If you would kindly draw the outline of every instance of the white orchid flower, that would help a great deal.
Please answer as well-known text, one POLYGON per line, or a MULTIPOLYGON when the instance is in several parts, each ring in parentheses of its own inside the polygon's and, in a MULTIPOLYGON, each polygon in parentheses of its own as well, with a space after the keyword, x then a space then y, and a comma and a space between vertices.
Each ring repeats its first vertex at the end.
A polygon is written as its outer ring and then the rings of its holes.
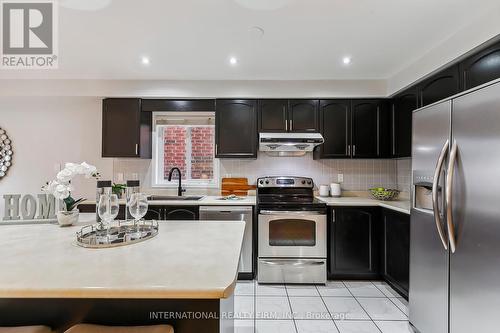
POLYGON ((56 181, 54 180, 52 181, 51 181, 44 186, 42 188, 43 191, 47 193, 53 194, 55 190, 55 188, 60 184, 56 181))
POLYGON ((83 169, 81 166, 81 165, 74 163, 66 163, 64 168, 70 171, 75 175, 82 174, 83 169))
POLYGON ((75 175, 75 174, 71 169, 65 168, 59 172, 56 177, 58 182, 63 183, 67 183, 73 179, 75 175))
POLYGON ((57 199, 62 200, 68 198, 70 195, 70 190, 68 185, 60 184, 55 187, 54 193, 53 193, 56 198, 57 199))
MULTIPOLYGON (((80 164, 72 163, 66 163, 65 168, 58 172, 55 180, 49 182, 41 188, 46 193, 52 194, 56 199, 61 200, 67 199, 71 196, 71 192, 75 190, 71 182, 71 180, 78 175, 83 175, 87 178, 96 177, 99 175, 96 167, 85 162, 80 164)), ((77 202, 82 200, 80 198, 77 202)))
POLYGON ((97 168, 96 167, 85 162, 84 161, 81 165, 81 166, 83 170, 82 174, 84 174, 86 178, 90 178, 94 176, 97 172, 97 168))

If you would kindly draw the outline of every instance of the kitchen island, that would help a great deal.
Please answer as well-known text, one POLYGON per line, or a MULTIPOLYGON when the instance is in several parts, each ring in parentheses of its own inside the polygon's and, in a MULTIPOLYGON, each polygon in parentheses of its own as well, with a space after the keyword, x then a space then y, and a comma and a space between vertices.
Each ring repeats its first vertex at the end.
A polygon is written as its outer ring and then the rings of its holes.
POLYGON ((60 331, 78 322, 112 325, 145 325, 165 323, 171 324, 176 332, 220 332, 223 325, 231 332, 232 323, 230 319, 233 309, 232 295, 235 285, 245 222, 164 221, 160 223, 159 234, 150 240, 127 246, 103 249, 89 249, 76 246, 75 235, 82 225, 62 229, 55 225, 24 225, 0 226, 0 243, 2 250, 0 261, 0 326, 43 324, 50 326, 60 331))

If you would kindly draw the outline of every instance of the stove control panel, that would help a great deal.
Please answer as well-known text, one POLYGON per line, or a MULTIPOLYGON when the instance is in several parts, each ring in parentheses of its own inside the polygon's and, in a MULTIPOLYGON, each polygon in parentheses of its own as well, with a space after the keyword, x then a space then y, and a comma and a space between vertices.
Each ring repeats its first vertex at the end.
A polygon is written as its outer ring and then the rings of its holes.
POLYGON ((272 177, 262 177, 257 180, 257 185, 259 188, 268 187, 280 187, 313 188, 315 184, 311 178, 303 177, 286 177, 274 176, 272 177))

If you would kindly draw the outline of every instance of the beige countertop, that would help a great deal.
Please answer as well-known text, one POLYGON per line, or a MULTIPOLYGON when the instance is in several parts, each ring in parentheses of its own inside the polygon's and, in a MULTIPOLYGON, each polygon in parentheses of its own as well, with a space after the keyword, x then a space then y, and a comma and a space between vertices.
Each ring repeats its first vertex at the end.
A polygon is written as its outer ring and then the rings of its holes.
POLYGON ((322 197, 318 196, 317 198, 325 203, 329 206, 377 206, 389 209, 403 213, 410 214, 410 200, 400 199, 402 200, 388 201, 384 201, 376 200, 371 198, 358 196, 348 196, 335 198, 333 197, 322 197))
MULTIPOLYGON (((251 196, 243 197, 239 200, 220 200, 221 196, 205 196, 199 200, 149 200, 148 204, 152 206, 170 205, 181 206, 202 206, 206 205, 223 206, 243 206, 256 205, 256 196, 251 196)), ((95 204, 95 200, 87 200, 81 204, 95 204)), ((121 199, 119 204, 125 204, 125 200, 121 199)))
POLYGON ((245 224, 244 222, 213 221, 161 221, 159 234, 150 240, 127 246, 103 249, 89 249, 80 247, 75 244, 75 234, 82 225, 62 228, 56 225, 22 225, 0 226, 0 242, 1 246, 0 267, 0 298, 176 298, 216 299, 229 297, 234 290, 245 224))

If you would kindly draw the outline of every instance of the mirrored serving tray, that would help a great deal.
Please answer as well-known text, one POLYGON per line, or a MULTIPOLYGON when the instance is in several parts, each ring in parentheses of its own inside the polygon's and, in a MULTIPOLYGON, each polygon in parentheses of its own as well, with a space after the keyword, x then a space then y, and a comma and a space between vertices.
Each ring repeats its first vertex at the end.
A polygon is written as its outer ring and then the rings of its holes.
POLYGON ((142 221, 136 223, 133 221, 121 221, 115 222, 107 229, 103 229, 99 224, 95 225, 90 225, 82 227, 81 230, 76 233, 76 241, 77 245, 87 248, 108 248, 128 245, 144 241, 152 238, 157 235, 159 230, 158 221, 152 220, 142 221))

